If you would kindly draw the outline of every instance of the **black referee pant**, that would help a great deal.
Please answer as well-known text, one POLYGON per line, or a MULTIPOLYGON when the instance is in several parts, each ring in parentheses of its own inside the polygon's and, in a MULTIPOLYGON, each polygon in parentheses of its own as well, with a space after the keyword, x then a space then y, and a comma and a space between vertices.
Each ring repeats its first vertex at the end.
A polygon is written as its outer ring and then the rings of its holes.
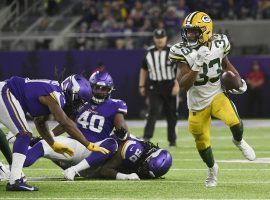
POLYGON ((149 99, 149 103, 148 112, 147 122, 144 131, 144 139, 146 140, 150 140, 153 136, 154 131, 156 122, 160 115, 164 107, 164 109, 167 121, 167 138, 170 144, 171 145, 175 145, 176 139, 176 133, 177 115, 176 100, 176 96, 171 96, 172 89, 174 85, 174 81, 163 81, 159 82, 155 81, 150 81, 147 95, 148 95, 149 99))

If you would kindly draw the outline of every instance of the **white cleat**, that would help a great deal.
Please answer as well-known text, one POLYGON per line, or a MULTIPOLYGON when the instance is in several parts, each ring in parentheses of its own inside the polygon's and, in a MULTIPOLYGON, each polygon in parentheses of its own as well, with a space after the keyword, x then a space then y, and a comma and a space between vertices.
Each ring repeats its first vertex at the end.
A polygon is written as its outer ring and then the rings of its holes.
POLYGON ((70 181, 74 181, 74 179, 77 173, 78 176, 80 174, 73 168, 75 167, 71 167, 69 168, 65 170, 64 170, 63 174, 65 179, 70 181))
POLYGON ((217 180, 218 170, 218 166, 216 162, 212 168, 208 168, 208 173, 207 177, 205 181, 205 186, 208 187, 216 187, 217 185, 217 180))
POLYGON ((256 155, 252 147, 243 139, 239 142, 233 139, 232 140, 233 142, 240 151, 242 151, 243 156, 247 159, 251 161, 255 160, 256 159, 256 155))
POLYGON ((9 180, 10 176, 10 171, 9 167, 5 165, 1 162, 0 163, 0 181, 5 181, 9 180))

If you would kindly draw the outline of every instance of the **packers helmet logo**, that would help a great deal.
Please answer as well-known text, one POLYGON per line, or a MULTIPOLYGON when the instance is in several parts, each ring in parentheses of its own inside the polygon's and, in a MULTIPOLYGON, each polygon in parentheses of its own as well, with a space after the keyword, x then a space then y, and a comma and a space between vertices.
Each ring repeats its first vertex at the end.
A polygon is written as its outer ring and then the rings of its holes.
POLYGON ((202 15, 202 21, 206 23, 209 23, 211 20, 209 16, 204 15, 203 17, 202 15))

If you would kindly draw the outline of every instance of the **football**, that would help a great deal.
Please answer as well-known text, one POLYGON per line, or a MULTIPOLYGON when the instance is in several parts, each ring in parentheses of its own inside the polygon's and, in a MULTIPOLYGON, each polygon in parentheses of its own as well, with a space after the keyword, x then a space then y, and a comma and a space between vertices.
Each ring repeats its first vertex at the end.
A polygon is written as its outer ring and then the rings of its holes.
POLYGON ((239 89, 242 85, 241 77, 237 74, 235 74, 231 71, 226 71, 228 72, 224 72, 221 77, 221 84, 223 88, 227 91, 228 90, 235 89, 239 89))

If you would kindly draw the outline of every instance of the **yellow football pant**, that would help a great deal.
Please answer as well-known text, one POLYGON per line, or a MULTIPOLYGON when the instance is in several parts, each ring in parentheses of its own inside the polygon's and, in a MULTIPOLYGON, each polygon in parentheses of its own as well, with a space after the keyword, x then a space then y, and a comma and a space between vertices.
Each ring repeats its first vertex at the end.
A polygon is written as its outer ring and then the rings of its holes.
POLYGON ((195 137, 196 146, 199 151, 203 150, 209 147, 210 145, 210 134, 211 116, 215 117, 221 120, 227 125, 231 127, 240 123, 240 120, 235 107, 234 105, 223 92, 214 97, 213 101, 212 101, 210 106, 200 111, 194 112, 189 111, 188 126, 189 130, 193 135, 194 139, 195 137))

